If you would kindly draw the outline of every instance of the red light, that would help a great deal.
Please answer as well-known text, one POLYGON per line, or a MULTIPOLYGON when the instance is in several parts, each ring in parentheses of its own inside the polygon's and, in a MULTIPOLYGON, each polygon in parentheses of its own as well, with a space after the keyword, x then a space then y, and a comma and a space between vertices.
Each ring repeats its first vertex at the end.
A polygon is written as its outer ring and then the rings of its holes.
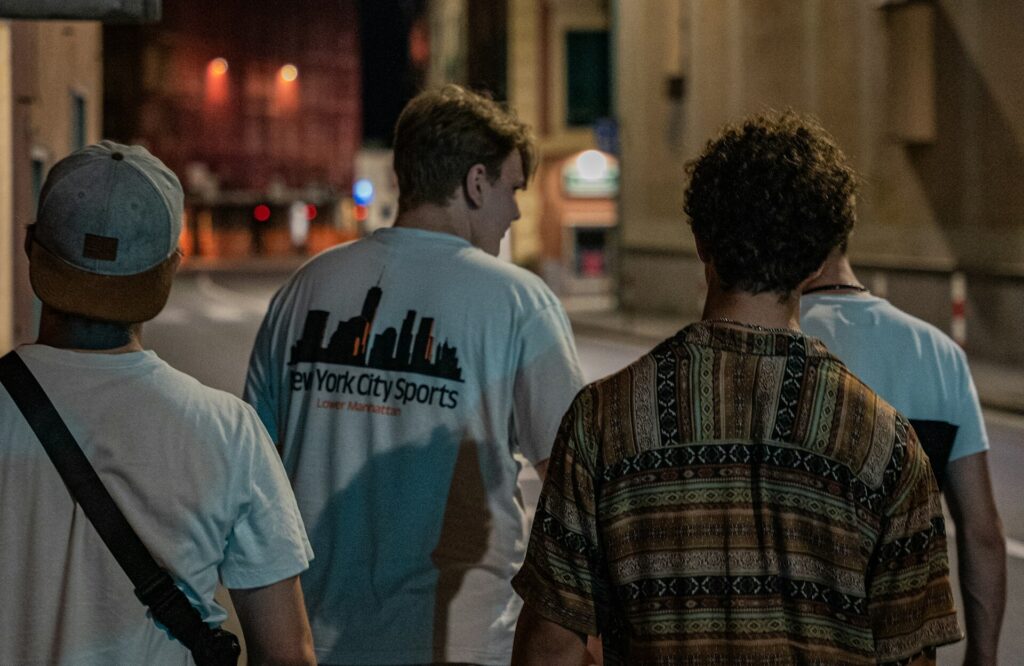
POLYGON ((259 222, 263 222, 268 221, 271 215, 271 210, 267 205, 261 204, 255 207, 253 213, 254 218, 259 222))
POLYGON ((353 216, 356 221, 365 221, 368 216, 368 210, 366 206, 360 204, 356 204, 353 208, 353 216))
POLYGON ((308 220, 312 221, 317 217, 318 211, 316 205, 312 204, 307 204, 306 209, 306 216, 308 220))

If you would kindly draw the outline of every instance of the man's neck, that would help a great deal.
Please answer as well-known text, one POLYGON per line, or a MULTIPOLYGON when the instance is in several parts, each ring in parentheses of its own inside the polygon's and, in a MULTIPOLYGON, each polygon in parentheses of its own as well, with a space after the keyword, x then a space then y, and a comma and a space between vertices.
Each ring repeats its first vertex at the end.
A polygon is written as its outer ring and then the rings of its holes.
POLYGON ((712 321, 739 326, 799 330, 799 296, 795 293, 783 298, 779 294, 770 292, 757 294, 733 290, 724 292, 713 282, 709 288, 702 317, 703 321, 712 321))
POLYGON ((825 287, 835 287, 834 291, 860 291, 854 287, 862 287, 846 255, 837 248, 827 258, 818 277, 804 287, 804 291, 819 289, 825 287), (847 290, 836 288, 840 286, 848 286, 852 289, 847 290))
POLYGON ((411 228, 454 235, 472 242, 469 232, 470 226, 462 221, 449 207, 432 204, 422 204, 409 211, 400 211, 394 225, 396 227, 411 228))
POLYGON ((53 347, 81 352, 115 354, 142 351, 141 338, 141 324, 123 324, 97 321, 56 311, 44 306, 40 319, 40 329, 36 343, 53 347))

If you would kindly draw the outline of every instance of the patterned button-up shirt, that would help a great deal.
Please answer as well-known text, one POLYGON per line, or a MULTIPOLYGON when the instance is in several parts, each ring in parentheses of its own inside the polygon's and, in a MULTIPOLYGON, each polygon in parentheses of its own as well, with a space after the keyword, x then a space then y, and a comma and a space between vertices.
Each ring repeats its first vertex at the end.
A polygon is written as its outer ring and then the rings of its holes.
POLYGON ((927 460, 907 421, 861 382, 817 340, 796 333, 748 331, 707 323, 691 325, 622 371, 583 389, 565 416, 550 461, 525 564, 513 585, 540 614, 574 631, 603 637, 606 663, 752 666, 793 664, 852 665, 899 662, 960 637, 949 581, 943 518, 937 488, 927 460))

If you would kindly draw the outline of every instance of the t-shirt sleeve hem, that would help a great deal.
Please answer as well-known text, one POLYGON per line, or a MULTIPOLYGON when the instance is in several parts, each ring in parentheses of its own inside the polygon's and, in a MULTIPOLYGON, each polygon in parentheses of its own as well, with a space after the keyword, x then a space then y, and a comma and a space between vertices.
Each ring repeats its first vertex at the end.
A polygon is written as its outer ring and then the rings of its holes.
POLYGON ((976 445, 958 452, 954 449, 951 453, 947 461, 947 465, 952 462, 970 457, 970 456, 988 452, 991 449, 989 444, 986 440, 981 447, 977 446, 976 445))
POLYGON ((267 586, 301 574, 309 568, 309 559, 302 561, 295 561, 289 564, 284 564, 277 567, 255 567, 235 570, 228 572, 221 572, 221 582, 227 589, 249 589, 267 586))

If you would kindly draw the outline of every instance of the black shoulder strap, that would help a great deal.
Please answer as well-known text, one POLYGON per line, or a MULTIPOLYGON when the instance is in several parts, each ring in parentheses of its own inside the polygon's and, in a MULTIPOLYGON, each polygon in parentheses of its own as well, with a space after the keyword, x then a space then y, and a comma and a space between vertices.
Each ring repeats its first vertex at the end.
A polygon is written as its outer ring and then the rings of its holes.
POLYGON ((69 490, 72 497, 80 506, 112 554, 135 586, 135 594, 151 611, 153 617, 170 630, 172 634, 192 652, 197 663, 236 663, 238 653, 232 661, 210 661, 200 655, 209 652, 211 644, 223 640, 217 637, 231 634, 209 628, 166 571, 159 566, 117 506, 45 392, 17 353, 12 351, 0 358, 0 380, 40 441, 69 490))

